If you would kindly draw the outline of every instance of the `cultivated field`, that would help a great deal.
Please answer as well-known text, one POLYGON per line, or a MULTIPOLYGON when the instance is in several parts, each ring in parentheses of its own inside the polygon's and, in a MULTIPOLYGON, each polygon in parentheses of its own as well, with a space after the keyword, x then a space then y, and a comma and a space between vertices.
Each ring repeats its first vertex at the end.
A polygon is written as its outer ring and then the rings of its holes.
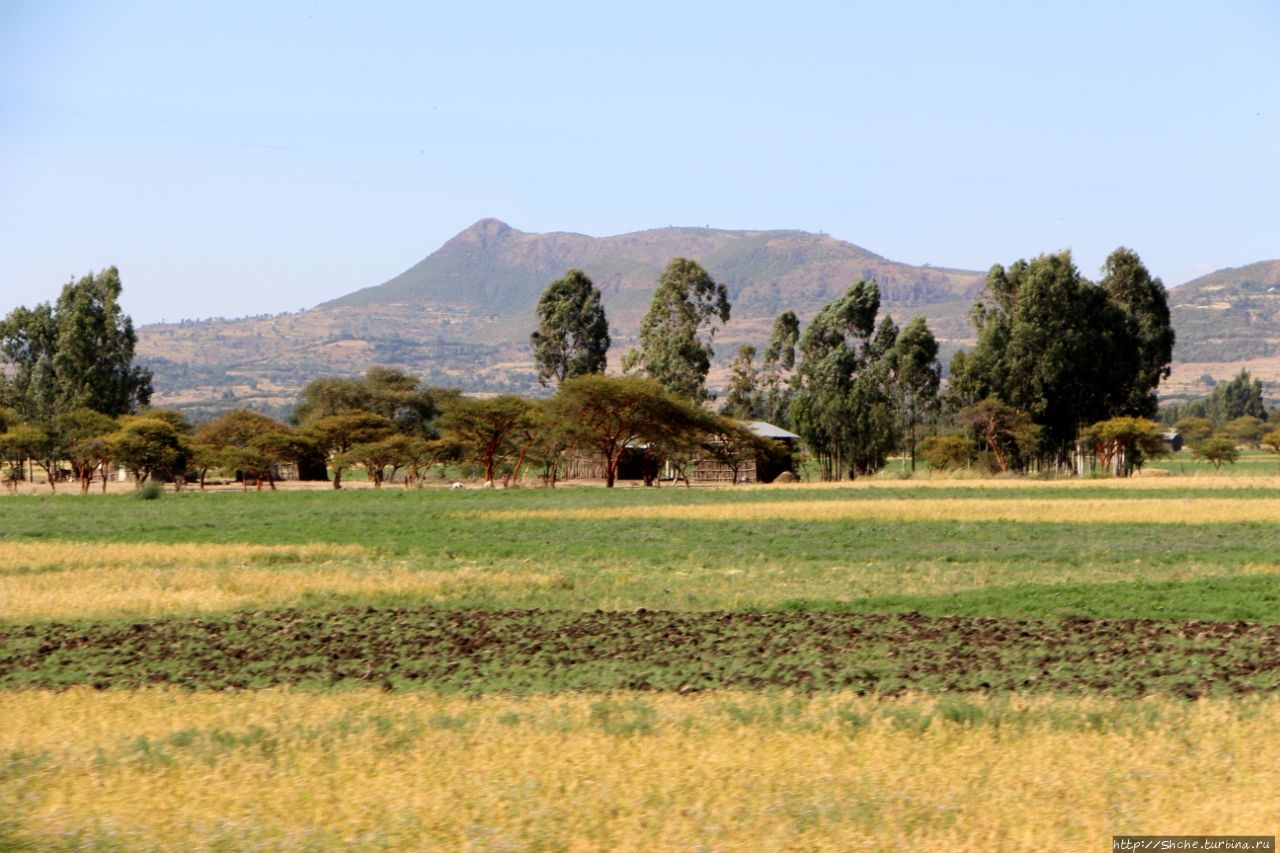
POLYGON ((592 850, 1109 849, 1111 834, 1276 834, 1280 812, 1280 477, 1168 477, 1120 481, 874 481, 824 488, 184 493, 144 502, 122 495, 16 495, 0 502, 0 850, 287 849, 592 850))

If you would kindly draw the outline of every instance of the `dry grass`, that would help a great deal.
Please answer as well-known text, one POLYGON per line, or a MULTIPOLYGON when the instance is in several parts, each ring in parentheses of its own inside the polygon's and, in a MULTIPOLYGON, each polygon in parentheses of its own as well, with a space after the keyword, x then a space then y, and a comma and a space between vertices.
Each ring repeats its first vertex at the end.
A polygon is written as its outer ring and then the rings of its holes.
POLYGON ((359 546, 319 545, 292 546, 59 543, 8 542, 0 552, 0 619, 20 621, 59 619, 187 615, 230 610, 241 607, 282 606, 301 603, 319 596, 412 596, 419 599, 444 601, 460 594, 486 590, 525 591, 551 586, 559 576, 533 571, 482 571, 465 567, 450 571, 417 570, 401 564, 382 563, 359 546))
POLYGON ((72 691, 0 693, 0 750, 8 767, 0 777, 0 804, 11 842, 117 844, 123 849, 772 850, 1104 850, 1115 833, 1271 834, 1280 818, 1280 701, 1123 702, 1096 699, 864 698, 848 695, 813 697, 720 693, 686 697, 645 695, 451 698, 373 693, 326 695, 271 691, 227 695, 72 691))
MULTIPOLYGON (((851 520, 1046 522, 1089 524, 1122 523, 1147 523, 1181 525, 1215 524, 1245 522, 1280 522, 1280 497, 1248 500, 1219 497, 1171 498, 1143 497, 1120 500, 1091 500, 1081 497, 1027 497, 1015 493, 1006 497, 978 499, 939 499, 910 495, 869 498, 771 501, 690 505, 637 505, 626 508, 627 519, 727 521, 834 521, 851 520)), ((459 517, 566 520, 603 520, 617 517, 616 507, 591 507, 458 513, 459 517)))

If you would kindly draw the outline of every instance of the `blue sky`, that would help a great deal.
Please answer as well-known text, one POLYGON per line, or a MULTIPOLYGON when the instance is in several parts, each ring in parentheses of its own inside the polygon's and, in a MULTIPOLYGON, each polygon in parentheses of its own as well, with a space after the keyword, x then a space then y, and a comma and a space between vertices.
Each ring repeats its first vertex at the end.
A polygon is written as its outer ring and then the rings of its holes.
POLYGON ((367 3, 291 0, 204 3, 0 0, 0 313, 54 298, 68 279, 114 264, 122 270, 125 309, 140 323, 297 310, 385 280, 403 271, 481 217, 497 217, 526 232, 570 231, 600 236, 671 225, 823 231, 898 261, 975 269, 1070 247, 1083 274, 1093 277, 1111 249, 1127 244, 1170 286, 1220 268, 1280 257, 1280 5, 1270 0, 903 3, 367 3))

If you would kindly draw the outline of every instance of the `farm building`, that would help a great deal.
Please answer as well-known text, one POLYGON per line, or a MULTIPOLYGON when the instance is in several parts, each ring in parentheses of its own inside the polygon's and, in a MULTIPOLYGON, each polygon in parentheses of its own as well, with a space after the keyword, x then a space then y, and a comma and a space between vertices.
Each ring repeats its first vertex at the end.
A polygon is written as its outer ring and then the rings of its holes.
MULTIPOLYGON (((755 436, 772 442, 770 452, 762 452, 756 447, 733 448, 720 443, 706 445, 702 454, 689 462, 682 472, 676 463, 655 457, 647 445, 627 446, 621 455, 617 471, 617 481, 643 481, 647 479, 651 481, 676 481, 686 474, 692 483, 704 485, 747 483, 770 483, 785 471, 793 471, 794 456, 799 446, 799 436, 769 423, 758 421, 742 423, 755 436)), ((602 479, 605 475, 599 454, 584 450, 572 455, 565 463, 560 473, 560 479, 602 479)))
POLYGON ((752 452, 737 458, 737 454, 715 452, 722 448, 712 447, 707 457, 698 460, 692 468, 692 481, 699 484, 772 483, 783 471, 793 471, 794 456, 798 449, 800 436, 762 420, 742 424, 757 437, 771 441, 776 449, 773 453, 752 452))

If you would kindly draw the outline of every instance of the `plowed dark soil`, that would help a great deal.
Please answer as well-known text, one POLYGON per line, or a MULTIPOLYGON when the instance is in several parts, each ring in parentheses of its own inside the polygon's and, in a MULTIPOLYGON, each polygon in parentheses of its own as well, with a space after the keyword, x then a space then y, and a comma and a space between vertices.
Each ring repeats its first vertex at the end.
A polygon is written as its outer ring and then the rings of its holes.
POLYGON ((222 618, 171 618, 127 623, 0 625, 0 688, 89 686, 106 689, 167 685, 193 689, 237 689, 284 685, 328 688, 374 684, 389 689, 537 692, 628 689, 690 692, 715 688, 841 690, 894 694, 904 691, 1023 691, 1130 696, 1163 693, 1189 697, 1280 690, 1280 626, 1243 623, 1065 619, 1053 621, 833 613, 502 612, 353 608, 327 611, 295 609, 239 613, 222 618))

